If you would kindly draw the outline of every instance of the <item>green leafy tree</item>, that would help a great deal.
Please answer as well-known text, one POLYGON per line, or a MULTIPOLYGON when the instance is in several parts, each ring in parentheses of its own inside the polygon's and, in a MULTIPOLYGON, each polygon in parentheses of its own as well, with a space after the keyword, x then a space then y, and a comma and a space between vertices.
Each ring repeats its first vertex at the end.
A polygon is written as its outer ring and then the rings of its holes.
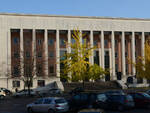
POLYGON ((64 66, 63 70, 61 74, 61 78, 67 79, 68 80, 76 82, 81 81, 82 81, 84 85, 85 80, 86 81, 100 79, 102 74, 103 76, 105 73, 105 72, 102 68, 97 65, 93 65, 93 66, 90 64, 89 59, 92 54, 91 54, 94 47, 91 47, 89 43, 88 45, 86 42, 86 38, 83 42, 82 44, 81 40, 81 36, 82 38, 86 35, 84 34, 83 34, 78 30, 74 30, 72 36, 75 41, 75 43, 72 43, 68 44, 67 42, 67 45, 71 47, 72 50, 71 53, 67 53, 62 57, 65 57, 65 59, 60 62, 64 64, 64 66), (94 69, 95 68, 97 69, 94 69))

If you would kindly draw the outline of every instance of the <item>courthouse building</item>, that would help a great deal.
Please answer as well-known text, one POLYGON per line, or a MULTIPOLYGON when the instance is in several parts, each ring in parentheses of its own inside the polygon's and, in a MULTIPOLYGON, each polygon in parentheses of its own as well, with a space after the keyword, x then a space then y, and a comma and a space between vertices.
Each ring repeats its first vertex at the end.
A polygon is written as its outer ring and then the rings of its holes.
POLYGON ((95 63, 104 68, 110 68, 110 74, 105 77, 105 81, 114 80, 119 80, 124 82, 133 83, 133 82, 142 85, 150 82, 148 80, 136 79, 136 71, 135 67, 128 63, 128 59, 132 59, 133 62, 136 62, 138 56, 144 56, 144 44, 146 40, 150 37, 150 19, 123 18, 90 17, 70 16, 37 15, 16 14, 5 14, 1 13, 0 16, 0 87, 5 87, 9 89, 23 88, 24 82, 20 78, 27 73, 29 69, 26 66, 26 62, 29 62, 35 65, 34 69, 39 71, 35 74, 32 86, 34 88, 39 86, 43 86, 53 81, 58 80, 59 82, 60 72, 63 66, 58 62, 62 59, 60 57, 66 52, 71 52, 71 48, 65 45, 64 41, 70 43, 75 41, 72 37, 73 30, 78 28, 81 32, 87 34, 82 40, 82 42, 85 37, 87 41, 91 46, 97 46, 93 51, 93 53, 89 60, 91 64, 95 63), (37 60, 32 60, 32 56, 36 56, 35 59, 37 60))

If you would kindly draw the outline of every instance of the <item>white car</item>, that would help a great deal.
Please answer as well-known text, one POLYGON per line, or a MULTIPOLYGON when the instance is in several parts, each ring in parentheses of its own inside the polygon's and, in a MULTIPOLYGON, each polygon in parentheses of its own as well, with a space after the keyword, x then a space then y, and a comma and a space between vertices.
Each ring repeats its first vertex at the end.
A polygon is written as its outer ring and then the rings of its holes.
POLYGON ((67 112, 69 110, 69 106, 67 101, 62 97, 47 97, 45 98, 41 98, 36 101, 32 103, 27 105, 27 109, 28 113, 39 112, 50 113, 63 112, 67 112))
MULTIPOLYGON (((15 97, 27 96, 28 94, 28 90, 26 89, 24 90, 22 90, 13 94, 14 98, 15 97)), ((31 96, 35 96, 36 94, 36 92, 31 89, 30 90, 30 94, 31 96)))

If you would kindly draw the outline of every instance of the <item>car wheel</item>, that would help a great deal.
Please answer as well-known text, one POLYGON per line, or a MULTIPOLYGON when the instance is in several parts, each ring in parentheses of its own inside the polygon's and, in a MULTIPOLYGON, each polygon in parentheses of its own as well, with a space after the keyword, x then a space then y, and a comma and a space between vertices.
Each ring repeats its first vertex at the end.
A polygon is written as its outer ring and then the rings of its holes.
POLYGON ((4 96, 2 95, 1 94, 0 99, 4 99, 4 96))
POLYGON ((124 109, 124 107, 120 105, 119 107, 118 105, 118 110, 121 111, 125 110, 124 109))
POLYGON ((49 108, 48 113, 55 113, 55 111, 51 109, 50 110, 49 108))
POLYGON ((31 107, 28 108, 28 113, 33 113, 33 111, 31 107))

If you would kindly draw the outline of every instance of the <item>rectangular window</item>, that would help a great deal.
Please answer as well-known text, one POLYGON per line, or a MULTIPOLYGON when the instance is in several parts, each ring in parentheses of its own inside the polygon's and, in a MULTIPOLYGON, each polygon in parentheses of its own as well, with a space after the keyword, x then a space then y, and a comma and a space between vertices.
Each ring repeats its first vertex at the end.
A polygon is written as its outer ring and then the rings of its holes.
POLYGON ((38 39, 38 45, 41 45, 42 44, 42 40, 40 39, 38 39))
POLYGON ((98 41, 96 40, 94 40, 94 46, 97 46, 98 41))
POLYGON ((60 46, 64 46, 65 44, 65 39, 64 38, 60 38, 60 46))
POLYGON ((14 67, 13 73, 15 76, 19 76, 20 72, 19 73, 19 69, 16 65, 16 67, 14 67))
POLYGON ((54 73, 54 65, 50 65, 49 69, 49 73, 54 73))
POLYGON ((118 40, 115 40, 115 46, 119 45, 118 44, 118 40))
POLYGON ((30 56, 30 52, 26 52, 26 57, 29 58, 30 56))
POLYGON ((49 57, 52 58, 54 57, 54 51, 50 51, 49 53, 49 57))
POLYGON ((19 56, 20 56, 18 52, 15 52, 14 54, 14 58, 19 58, 19 56))
POLYGON ((64 55, 68 52, 65 50, 60 50, 60 60, 64 60, 65 58, 65 56, 64 55))
POLYGON ((127 51, 126 53, 125 51, 125 57, 129 56, 128 55, 127 51))
POLYGON ((37 83, 38 87, 42 87, 45 86, 45 80, 38 80, 37 83))
POLYGON ((12 86, 15 88, 16 87, 20 87, 20 81, 15 80, 12 82, 12 86))
POLYGON ((29 80, 27 81, 25 81, 25 87, 29 87, 27 86, 33 87, 33 81, 31 80, 32 81, 29 80))
POLYGON ((115 71, 118 72, 118 64, 115 64, 115 71))
POLYGON ((54 43, 54 39, 53 38, 49 38, 48 41, 48 45, 52 46, 54 43))
POLYGON ((16 37, 14 38, 13 39, 14 44, 18 44, 19 42, 19 38, 16 37))
POLYGON ((108 44, 108 40, 104 40, 104 46, 107 46, 108 44))
POLYGON ((37 55, 39 58, 42 57, 42 52, 38 52, 37 55))
POLYGON ((115 53, 115 58, 119 57, 118 56, 118 53, 116 51, 115 53))
POLYGON ((96 51, 95 49, 94 54, 94 63, 98 65, 99 65, 99 51, 96 51))

